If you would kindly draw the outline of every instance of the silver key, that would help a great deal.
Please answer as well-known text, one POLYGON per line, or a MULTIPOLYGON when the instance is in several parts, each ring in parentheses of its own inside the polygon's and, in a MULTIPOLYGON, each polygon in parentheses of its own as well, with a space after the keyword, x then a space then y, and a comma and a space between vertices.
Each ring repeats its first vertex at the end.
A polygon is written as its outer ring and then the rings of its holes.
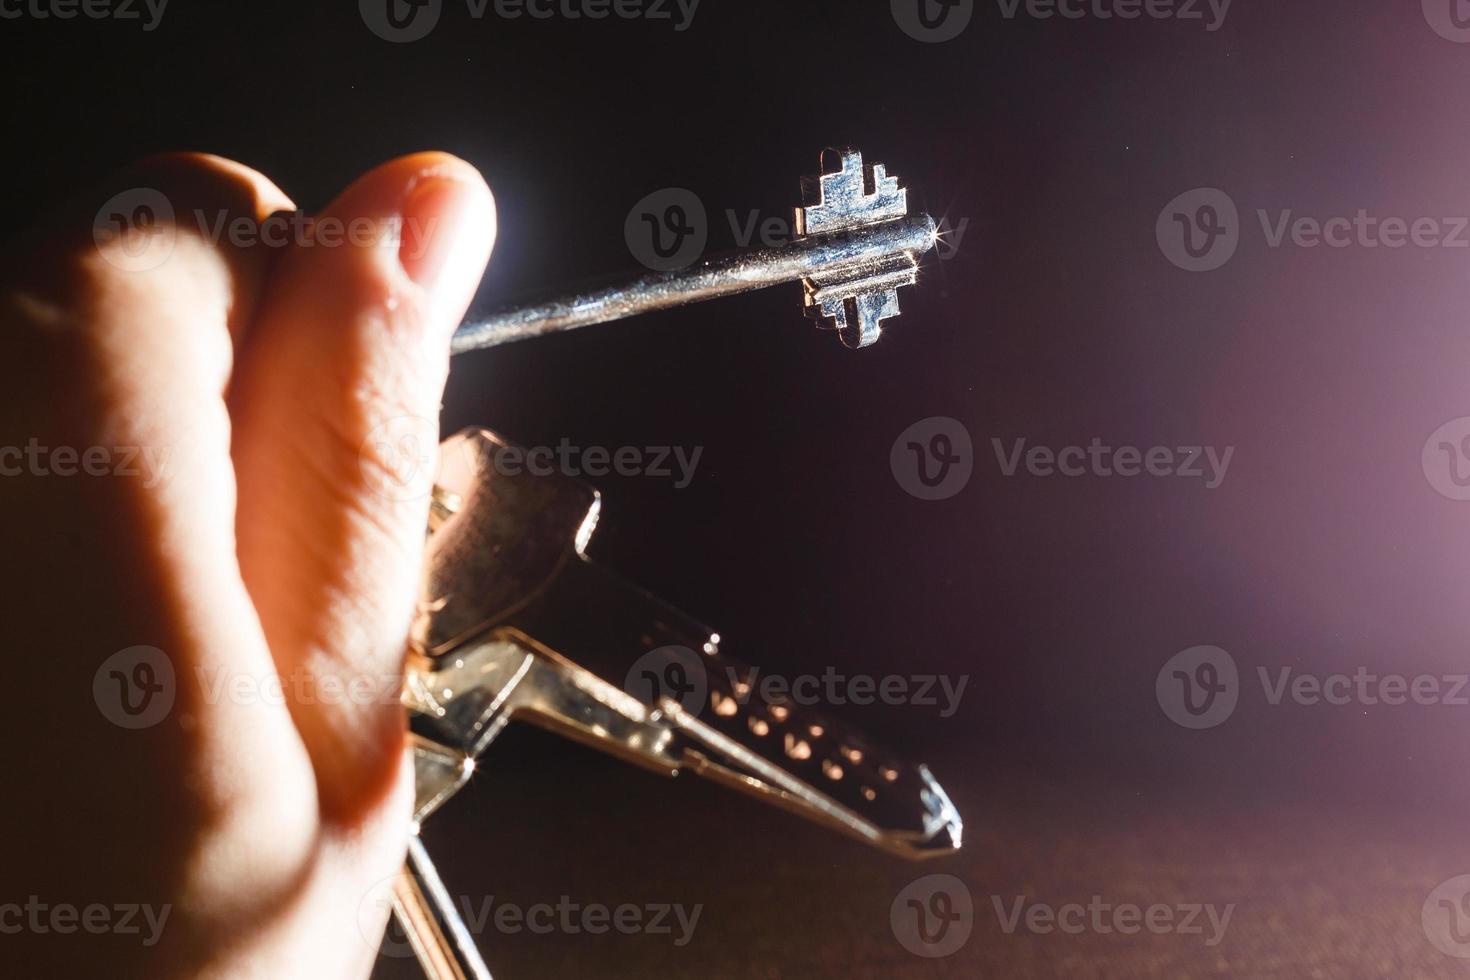
POLYGON ((804 206, 795 210, 796 239, 784 246, 754 249, 710 258, 684 270, 643 275, 621 284, 470 317, 455 334, 451 349, 457 354, 510 342, 786 283, 802 282, 807 313, 835 331, 851 349, 870 345, 879 338, 883 321, 900 314, 896 289, 916 282, 918 258, 931 249, 939 237, 934 220, 924 213, 909 215, 906 193, 879 163, 865 169, 860 151, 849 148, 823 152, 821 177, 802 179, 804 206))
MULTIPOLYGON (((961 818, 927 767, 903 761, 841 722, 783 700, 767 701, 749 684, 750 673, 725 655, 719 634, 588 560, 586 553, 601 505, 597 491, 565 476, 505 475, 519 468, 497 464, 497 457, 513 448, 492 432, 469 430, 444 443, 420 612, 416 621, 405 700, 411 711, 417 773, 416 821, 427 819, 469 780, 477 759, 513 719, 529 721, 660 773, 694 772, 773 803, 892 853, 913 859, 951 852, 961 845, 961 818)), ((395 906, 430 978, 486 977, 488 972, 417 840, 395 906)))

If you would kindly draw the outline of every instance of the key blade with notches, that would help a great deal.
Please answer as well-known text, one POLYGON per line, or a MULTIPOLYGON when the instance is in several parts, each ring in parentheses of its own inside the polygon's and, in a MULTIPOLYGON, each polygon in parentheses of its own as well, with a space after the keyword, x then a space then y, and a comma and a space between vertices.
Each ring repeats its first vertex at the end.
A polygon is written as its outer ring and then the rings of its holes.
POLYGON ((419 779, 418 819, 423 820, 465 783, 476 759, 510 721, 520 717, 669 776, 686 769, 779 805, 891 852, 912 858, 948 853, 960 846, 963 822, 928 768, 903 761, 840 721, 785 700, 765 701, 752 671, 723 654, 719 634, 585 558, 601 502, 595 490, 564 475, 532 476, 519 450, 486 430, 469 430, 443 444, 441 468, 406 700, 412 709, 419 779))

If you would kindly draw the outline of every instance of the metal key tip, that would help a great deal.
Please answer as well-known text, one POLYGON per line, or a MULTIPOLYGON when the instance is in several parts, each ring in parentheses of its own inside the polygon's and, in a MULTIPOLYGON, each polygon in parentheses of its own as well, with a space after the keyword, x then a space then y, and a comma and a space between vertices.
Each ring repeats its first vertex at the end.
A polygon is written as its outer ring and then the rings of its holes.
POLYGON ((910 220, 906 190, 878 163, 865 166, 860 150, 849 148, 829 148, 822 153, 819 176, 802 178, 803 207, 796 209, 795 226, 800 236, 849 236, 856 238, 879 227, 891 228, 904 223, 908 232, 895 242, 895 247, 854 268, 803 278, 806 311, 823 329, 835 329, 845 346, 855 349, 869 346, 880 337, 883 321, 900 315, 897 288, 917 284, 918 257, 933 248, 939 236, 933 219, 923 213, 910 220))

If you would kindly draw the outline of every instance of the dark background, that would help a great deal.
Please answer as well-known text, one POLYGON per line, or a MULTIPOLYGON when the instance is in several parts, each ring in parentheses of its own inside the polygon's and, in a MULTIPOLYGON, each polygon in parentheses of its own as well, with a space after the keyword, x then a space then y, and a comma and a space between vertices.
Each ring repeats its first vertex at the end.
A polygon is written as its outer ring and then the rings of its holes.
MULTIPOLYGON (((685 33, 666 21, 475 20, 454 0, 426 40, 391 45, 368 31, 354 4, 217 4, 172 0, 157 31, 116 21, 0 21, 9 125, 0 198, 17 226, 129 160, 162 149, 207 149, 259 168, 310 210, 372 164, 415 149, 444 148, 478 165, 497 194, 501 232, 481 296, 486 302, 632 266, 622 227, 632 204, 666 185, 695 190, 712 214, 711 249, 731 245, 724 209, 786 217, 822 146, 852 142, 906 181, 915 205, 968 227, 952 258, 930 261, 880 345, 854 354, 804 320, 795 286, 460 358, 447 392, 445 430, 483 423, 526 445, 703 447, 693 484, 608 476, 595 557, 719 628, 731 654, 780 672, 969 675, 958 714, 915 705, 837 710, 934 769, 968 820, 965 852, 918 869, 693 779, 665 782, 536 732, 513 730, 491 752, 473 789, 432 822, 427 835, 457 893, 507 902, 702 903, 693 943, 676 949, 667 936, 486 935, 482 944, 497 977, 1451 977, 1466 970, 1426 941, 1419 910, 1435 883, 1470 870, 1463 832, 1467 706, 1266 705, 1255 668, 1443 675, 1465 670, 1468 505, 1437 495, 1420 467, 1420 447, 1443 421, 1468 414, 1465 249, 1268 248, 1254 211, 1453 217, 1470 213, 1464 104, 1470 49, 1438 37, 1415 2, 1235 2, 1218 32, 1198 22, 1009 19, 986 1, 960 39, 931 45, 906 36, 885 3, 704 0, 685 33), (990 441, 1083 446, 1095 435, 1112 444, 1237 447, 1227 480, 1002 477, 990 441), (1044 902, 1237 903, 1226 941, 1207 949, 1200 936, 1005 934, 990 897, 1044 902), (1194 275, 1169 264, 1154 240, 1155 217, 1175 195, 1202 185, 1227 190, 1244 219, 1239 252, 1222 270, 1194 275), (976 899, 974 935, 954 956, 931 961, 908 954, 890 931, 889 904, 905 884, 929 871, 958 874, 976 899), (1234 717, 1196 733, 1171 724, 1154 698, 1154 678, 1169 656, 1200 643, 1230 650, 1246 685, 1234 717), (930 415, 960 419, 975 440, 975 478, 953 499, 926 503, 903 492, 888 465, 898 433, 930 415)), ((381 977, 413 976, 408 961, 385 960, 381 977)))

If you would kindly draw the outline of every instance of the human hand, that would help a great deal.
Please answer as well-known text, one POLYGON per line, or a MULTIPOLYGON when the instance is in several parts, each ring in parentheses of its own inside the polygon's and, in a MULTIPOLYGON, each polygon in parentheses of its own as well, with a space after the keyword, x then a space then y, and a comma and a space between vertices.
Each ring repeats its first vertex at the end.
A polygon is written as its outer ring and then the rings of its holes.
POLYGON ((373 896, 403 863, 414 783, 398 693, 427 520, 427 486, 405 493, 402 448, 422 454, 410 463, 431 474, 449 338, 471 299, 493 245, 496 212, 488 190, 472 166, 440 153, 397 159, 362 176, 308 226, 267 217, 295 205, 261 174, 220 158, 181 154, 148 160, 66 215, 13 241, 0 284, 0 508, 11 653, 6 676, 15 707, 0 722, 9 805, 0 819, 0 945, 9 975, 20 977, 367 977, 387 908, 373 896), (113 193, 124 211, 139 187, 161 192, 174 219, 127 235, 94 234, 92 212, 113 193), (102 670, 114 654, 145 645, 166 658, 150 676, 131 652, 102 670), (156 695, 172 703, 157 720, 127 714, 156 695), (127 905, 145 907, 128 934, 118 924, 127 905), (7 915, 4 902, 45 907, 7 915), (58 908, 80 912, 68 933, 58 908))

